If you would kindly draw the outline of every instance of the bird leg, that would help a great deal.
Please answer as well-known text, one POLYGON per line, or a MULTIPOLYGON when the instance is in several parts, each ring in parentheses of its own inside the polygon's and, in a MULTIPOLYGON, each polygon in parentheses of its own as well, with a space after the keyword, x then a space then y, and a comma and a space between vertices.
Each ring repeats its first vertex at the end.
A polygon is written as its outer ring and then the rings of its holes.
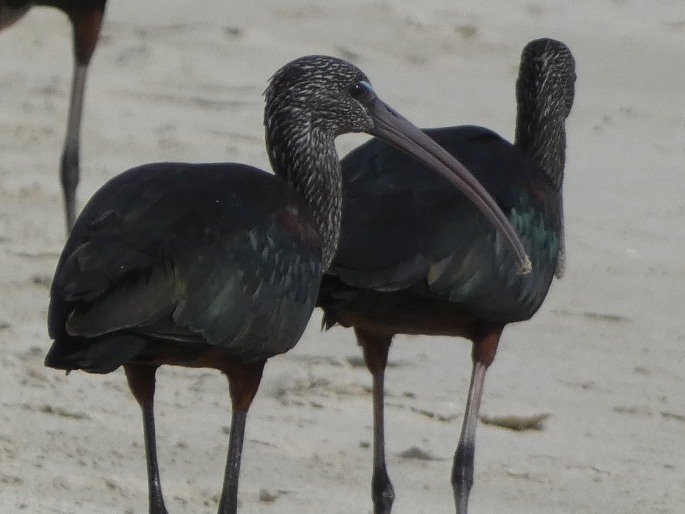
POLYGON ((125 364, 124 368, 130 389, 141 408, 143 417, 148 479, 149 499, 149 514, 168 514, 165 506, 162 491, 157 457, 154 414, 155 375, 158 366, 147 365, 125 364))
POLYGON ((224 478, 223 488, 219 506, 218 514, 236 514, 238 506, 238 487, 242 450, 248 411, 260 384, 265 361, 248 364, 229 362, 222 370, 228 376, 230 393, 232 404, 232 416, 229 445, 224 478))
POLYGON ((84 13, 79 10, 67 11, 72 23, 74 36, 74 65, 67 128, 61 161, 60 177, 64 195, 67 228, 69 232, 74 223, 76 210, 76 190, 79 180, 79 152, 80 130, 88 65, 98 40, 104 12, 98 9, 84 13))
POLYGON ((67 231, 70 231, 75 221, 76 211, 76 190, 79 180, 79 145, 81 116, 87 69, 87 65, 75 63, 74 68, 70 103, 67 128, 61 161, 60 174, 64 197, 66 217, 67 231))
POLYGON ((387 472, 385 456, 384 433, 384 376, 389 351, 393 336, 372 334, 355 327, 355 333, 359 344, 362 348, 366 365, 373 378, 373 415, 374 445, 372 485, 372 499, 374 506, 374 514, 390 514, 395 496, 394 490, 387 472))
POLYGON ((494 360, 503 326, 488 329, 483 336, 474 340, 472 356, 473 368, 468 397, 461 434, 457 449, 455 453, 451 480, 453 488, 457 514, 467 514, 469 494, 474 481, 475 436, 486 371, 494 360))

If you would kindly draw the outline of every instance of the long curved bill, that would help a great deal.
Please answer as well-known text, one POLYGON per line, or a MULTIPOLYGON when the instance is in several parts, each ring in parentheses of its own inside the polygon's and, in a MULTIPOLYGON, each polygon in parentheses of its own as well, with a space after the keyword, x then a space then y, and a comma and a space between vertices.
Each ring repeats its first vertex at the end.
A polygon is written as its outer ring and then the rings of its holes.
POLYGON ((376 97, 368 108, 375 125, 370 133, 387 141, 432 169, 461 190, 486 216, 504 238, 517 260, 519 274, 528 274, 532 268, 531 262, 516 231, 495 201, 471 173, 455 158, 409 121, 376 97))

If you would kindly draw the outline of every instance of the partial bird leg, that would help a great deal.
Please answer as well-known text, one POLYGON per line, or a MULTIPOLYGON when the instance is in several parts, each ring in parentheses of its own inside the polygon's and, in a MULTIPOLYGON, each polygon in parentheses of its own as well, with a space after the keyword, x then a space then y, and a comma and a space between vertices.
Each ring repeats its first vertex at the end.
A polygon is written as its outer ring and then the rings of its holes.
POLYGON ((154 412, 155 377, 158 366, 152 365, 125 364, 124 368, 130 389, 141 408, 143 417, 148 479, 149 497, 149 514, 167 514, 162 493, 156 448, 154 412))
POLYGON ((362 348, 366 365, 373 378, 373 415, 374 445, 372 487, 372 499, 374 506, 374 514, 390 514, 395 496, 394 490, 387 472, 385 456, 384 435, 384 375, 390 347, 392 340, 392 335, 382 335, 370 333, 355 327, 355 332, 358 343, 362 348))
POLYGON ((74 223, 76 214, 76 190, 79 180, 79 152, 80 130, 88 65, 98 40, 105 7, 101 9, 94 9, 89 12, 84 12, 76 8, 72 11, 66 11, 73 25, 74 39, 74 63, 71 94, 66 134, 61 161, 60 177, 64 195, 67 228, 69 232, 74 223))
POLYGON ((238 506, 238 486, 243 443, 247 416, 249 408, 259 387, 265 361, 247 364, 239 363, 228 363, 222 369, 228 378, 232 407, 232 418, 229 445, 222 493, 218 511, 218 514, 236 514, 238 506))
POLYGON ((473 369, 461 435, 455 454, 451 479, 454 493, 457 514, 467 514, 469 494, 474 481, 475 436, 486 371, 494 360, 503 326, 487 327, 487 329, 481 336, 473 339, 473 349, 472 353, 473 369))
POLYGON ((64 198, 67 230, 68 233, 75 222, 76 212, 76 190, 79 180, 79 148, 81 115, 87 70, 87 66, 76 63, 74 67, 71 96, 66 134, 61 161, 60 175, 64 198))

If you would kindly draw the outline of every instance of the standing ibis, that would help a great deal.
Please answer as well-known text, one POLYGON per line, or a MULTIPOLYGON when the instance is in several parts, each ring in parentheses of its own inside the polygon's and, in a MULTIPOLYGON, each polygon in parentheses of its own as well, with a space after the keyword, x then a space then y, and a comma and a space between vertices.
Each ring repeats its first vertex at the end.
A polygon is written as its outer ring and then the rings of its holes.
POLYGON ((65 140, 61 159, 60 176, 64 196, 67 231, 73 226, 75 218, 76 190, 79 180, 79 148, 81 119, 88 66, 98 40, 105 9, 106 0, 46 0, 42 1, 20 0, 0 0, 0 30, 12 24, 25 14, 33 5, 54 7, 63 11, 69 18, 73 27, 74 55, 74 64, 70 102, 65 140))
POLYGON ((454 459, 452 481, 458 513, 465 514, 472 483, 476 425, 486 369, 493 361, 503 328, 509 323, 529 319, 543 303, 555 271, 560 277, 563 266, 563 227, 561 190, 565 158, 565 120, 571 109, 574 93, 574 59, 565 44, 544 38, 529 43, 523 50, 517 88, 518 111, 515 146, 485 128, 470 126, 430 129, 426 133, 468 167, 494 198, 516 228, 533 263, 533 272, 517 275, 512 255, 504 250, 501 237, 462 194, 425 174, 417 173, 422 167, 376 138, 359 147, 343 159, 343 217, 339 248, 322 282, 318 303, 324 309, 324 327, 337 324, 353 328, 373 378, 374 450, 372 497, 376 514, 389 514, 395 494, 386 470, 384 444, 383 401, 384 374, 392 338, 396 334, 421 334, 465 337, 473 342, 473 371, 460 441, 454 459))
POLYGON ((239 471, 247 412, 257 391, 266 359, 294 348, 314 309, 322 273, 334 255, 339 235, 342 182, 334 138, 346 132, 368 132, 389 141, 413 155, 466 192, 501 232, 523 269, 530 265, 515 231, 497 205, 457 160, 377 97, 364 74, 353 65, 332 57, 310 56, 293 61, 274 74, 266 91, 265 125, 268 154, 276 176, 245 165, 228 163, 216 164, 152 163, 129 170, 108 181, 90 200, 78 218, 60 258, 52 286, 48 318, 49 335, 54 341, 45 359, 47 367, 107 374, 123 365, 131 391, 142 409, 149 484, 150 513, 165 513, 156 453, 153 405, 156 370, 161 364, 210 368, 223 372, 228 378, 233 411, 227 460, 219 513, 236 513, 239 471))

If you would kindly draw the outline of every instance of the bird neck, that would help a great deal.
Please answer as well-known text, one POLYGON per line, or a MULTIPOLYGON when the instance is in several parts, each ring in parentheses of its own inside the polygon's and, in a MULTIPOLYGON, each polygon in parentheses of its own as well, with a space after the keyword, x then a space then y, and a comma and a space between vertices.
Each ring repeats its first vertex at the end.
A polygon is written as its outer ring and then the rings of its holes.
POLYGON ((330 265, 336 250, 340 233, 342 197, 342 182, 340 161, 335 146, 333 135, 309 126, 306 131, 300 131, 296 133, 287 127, 300 124, 282 124, 272 123, 266 127, 267 146, 272 167, 276 175, 291 185, 302 197, 314 216, 322 242, 322 255, 324 270, 330 265))
POLYGON ((565 163, 566 141, 564 118, 560 116, 556 116, 543 104, 529 98, 527 99, 519 99, 516 127, 515 145, 522 150, 532 156, 543 169, 559 191, 561 191, 565 163))

